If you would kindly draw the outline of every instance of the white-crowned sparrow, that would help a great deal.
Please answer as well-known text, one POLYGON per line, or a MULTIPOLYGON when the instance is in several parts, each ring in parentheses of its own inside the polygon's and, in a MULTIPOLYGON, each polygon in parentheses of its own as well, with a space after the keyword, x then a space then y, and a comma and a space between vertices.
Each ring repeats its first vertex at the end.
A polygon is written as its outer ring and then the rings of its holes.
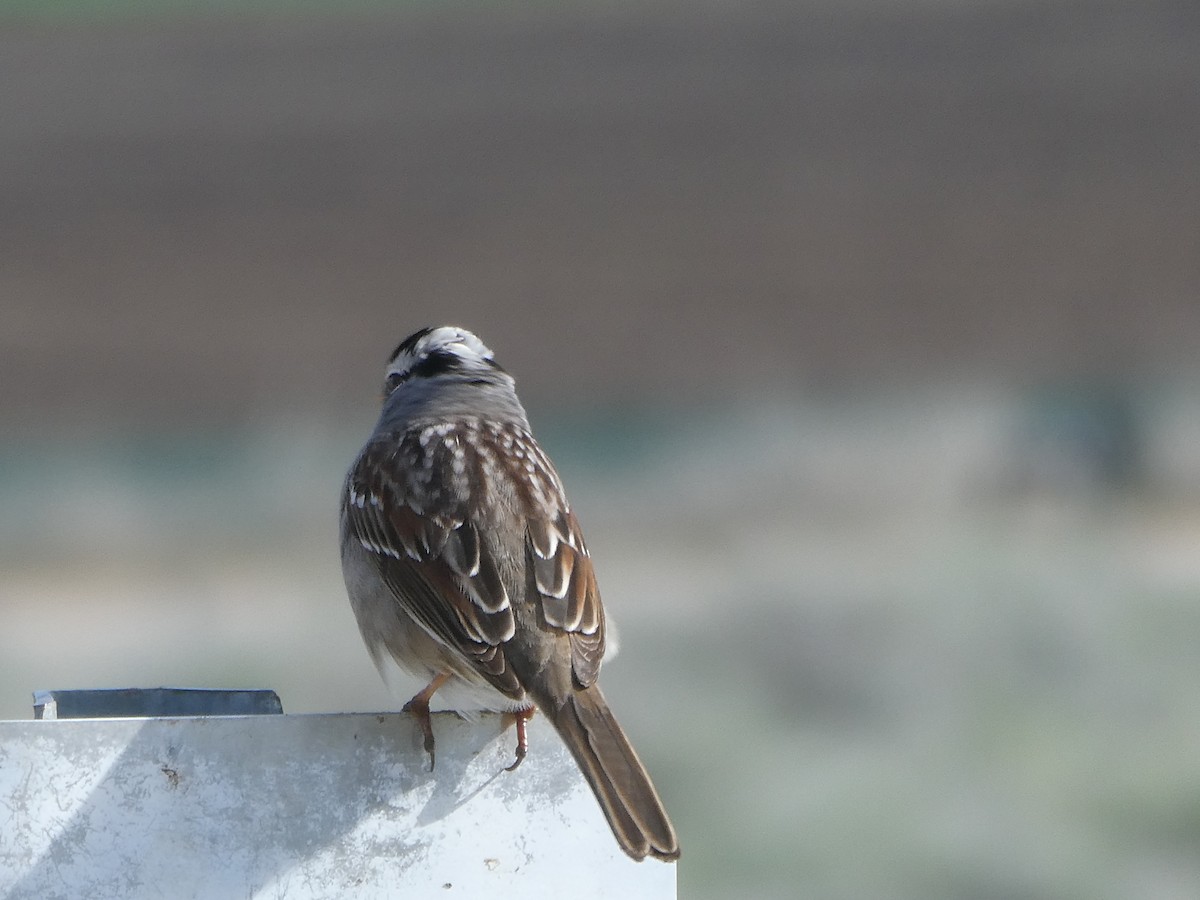
POLYGON ((387 365, 382 412, 374 431, 348 473, 341 499, 341 554, 347 590, 365 643, 378 667, 390 656, 401 668, 429 682, 406 706, 421 724, 432 765, 434 744, 428 703, 436 690, 459 688, 456 708, 513 711, 516 715, 518 742, 515 769, 526 753, 525 721, 540 708, 562 737, 595 794, 623 851, 635 858, 677 859, 680 853, 674 829, 647 774, 595 682, 605 650, 605 618, 591 560, 556 471, 532 436, 512 378, 494 361, 492 352, 470 331, 448 326, 418 331, 400 343, 387 365))

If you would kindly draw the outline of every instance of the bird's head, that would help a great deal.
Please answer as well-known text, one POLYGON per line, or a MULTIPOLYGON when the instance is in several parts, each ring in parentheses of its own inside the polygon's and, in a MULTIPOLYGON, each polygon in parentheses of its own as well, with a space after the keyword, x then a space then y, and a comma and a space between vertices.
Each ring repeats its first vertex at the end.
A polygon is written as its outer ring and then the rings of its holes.
POLYGON ((504 372, 494 360, 492 351, 473 333, 455 325, 421 329, 404 339, 397 347, 389 359, 385 374, 384 391, 385 400, 407 383, 441 381, 464 383, 475 382, 492 383, 504 372))

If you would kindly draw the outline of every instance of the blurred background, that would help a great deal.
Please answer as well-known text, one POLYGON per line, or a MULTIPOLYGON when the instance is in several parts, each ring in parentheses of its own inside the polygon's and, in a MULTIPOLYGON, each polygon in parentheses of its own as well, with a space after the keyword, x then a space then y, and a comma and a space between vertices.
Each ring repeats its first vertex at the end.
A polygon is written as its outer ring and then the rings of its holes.
POLYGON ((1192 0, 673 2, 352 2, 260 0, 3 0, 0 24, 0 718, 30 718, 33 689, 142 686, 272 687, 290 712, 397 709, 371 667, 344 596, 336 548, 336 501, 344 471, 374 422, 384 360, 417 327, 455 322, 478 332, 517 379, 537 433, 560 467, 587 534, 623 652, 604 672, 605 689, 660 786, 681 831, 680 896, 700 898, 1196 898, 1200 886, 1200 8, 1192 0))

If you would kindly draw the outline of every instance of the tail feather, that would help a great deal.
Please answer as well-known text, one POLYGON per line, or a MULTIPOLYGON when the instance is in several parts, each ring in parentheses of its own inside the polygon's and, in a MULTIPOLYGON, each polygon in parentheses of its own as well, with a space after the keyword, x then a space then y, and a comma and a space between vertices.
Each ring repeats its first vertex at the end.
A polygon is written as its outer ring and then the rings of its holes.
POLYGON ((677 837, 661 801, 635 751, 617 722, 598 688, 593 685, 587 689, 572 692, 563 704, 556 709, 543 709, 568 747, 593 791, 622 849, 633 858, 640 860, 649 855, 662 860, 676 860, 680 853, 677 837))

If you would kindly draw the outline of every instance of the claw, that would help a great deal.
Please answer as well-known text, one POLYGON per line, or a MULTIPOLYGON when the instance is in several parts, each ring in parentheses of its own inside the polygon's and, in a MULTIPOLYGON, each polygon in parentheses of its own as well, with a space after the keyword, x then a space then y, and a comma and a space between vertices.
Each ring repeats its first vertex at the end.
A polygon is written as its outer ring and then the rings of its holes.
POLYGON ((517 745, 515 755, 515 761, 509 766, 504 771, 512 772, 518 768, 526 756, 528 747, 527 730, 527 724, 534 714, 537 708, 532 706, 527 709, 519 710, 512 712, 515 721, 517 736, 517 745))
POLYGON ((430 771, 434 771, 435 761, 435 741, 433 733, 430 711, 430 701, 433 695, 449 678, 449 674, 443 673, 438 675, 422 690, 415 695, 402 707, 402 711, 408 713, 414 717, 423 735, 423 747, 429 756, 430 762, 430 771))

